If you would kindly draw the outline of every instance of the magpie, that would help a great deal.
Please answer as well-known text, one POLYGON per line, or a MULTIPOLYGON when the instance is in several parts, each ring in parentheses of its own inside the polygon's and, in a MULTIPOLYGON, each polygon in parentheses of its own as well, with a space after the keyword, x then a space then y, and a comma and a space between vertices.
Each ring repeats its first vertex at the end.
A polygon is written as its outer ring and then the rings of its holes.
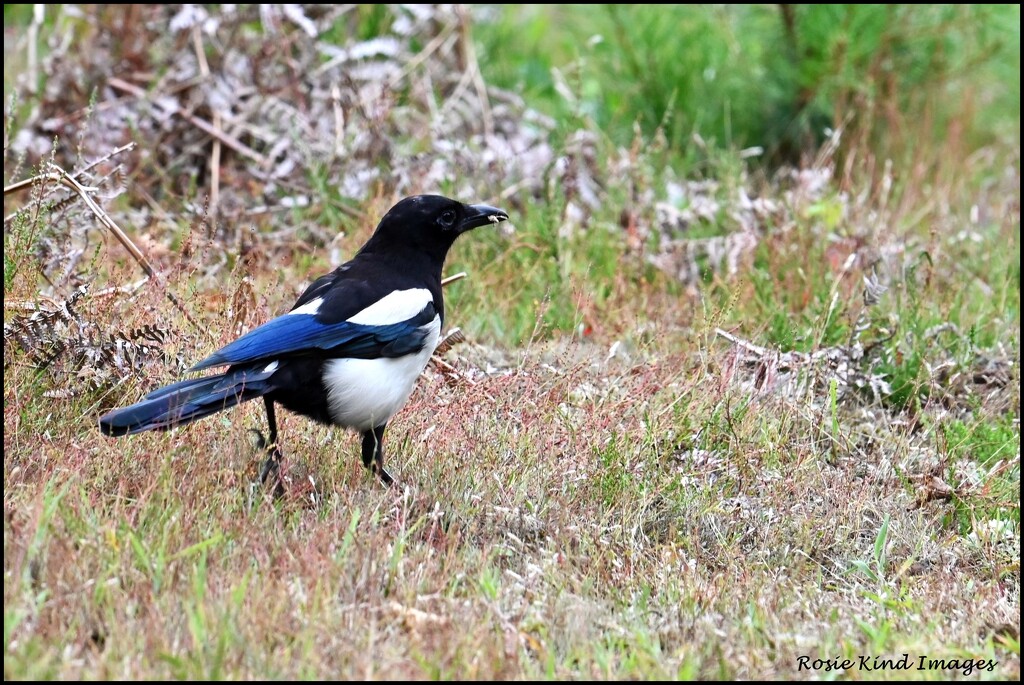
MULTIPOLYGON (((269 442, 259 439, 268 454, 259 478, 264 484, 271 473, 277 474, 282 456, 277 437, 276 404, 320 423, 353 429, 362 435, 362 463, 387 486, 394 480, 384 467, 383 438, 387 423, 405 403, 436 346, 444 320, 441 274, 445 257, 458 236, 477 227, 508 220, 507 212, 482 204, 468 205, 439 195, 420 195, 404 198, 387 212, 370 238, 350 261, 312 282, 287 313, 267 321, 199 362, 189 372, 228 367, 222 373, 182 380, 152 392, 136 404, 111 411, 98 419, 101 432, 114 437, 154 430, 168 430, 257 398, 263 398, 269 429, 269 442)), ((278 477, 276 493, 284 493, 278 477)))

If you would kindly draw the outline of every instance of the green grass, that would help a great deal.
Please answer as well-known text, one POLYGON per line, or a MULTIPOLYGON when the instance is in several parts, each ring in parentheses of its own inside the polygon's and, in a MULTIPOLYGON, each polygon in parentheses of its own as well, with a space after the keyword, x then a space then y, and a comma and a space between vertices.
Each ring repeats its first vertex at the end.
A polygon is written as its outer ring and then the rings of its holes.
POLYGON ((520 88, 529 101, 562 119, 589 118, 621 144, 628 144, 636 121, 649 136, 661 127, 671 144, 692 162, 701 155, 690 139, 694 133, 725 148, 765 145, 771 158, 792 159, 850 115, 854 126, 880 150, 903 150, 909 140, 947 141, 951 118, 967 119, 972 146, 1020 131, 1012 122, 1019 114, 1019 89, 1013 68, 1019 69, 1019 6, 929 7, 879 5, 676 7, 595 5, 585 11, 569 6, 521 7, 483 16, 476 30, 483 47, 485 74, 498 85, 520 88), (921 132, 916 120, 895 113, 928 112, 928 130, 921 132), (1008 86, 988 91, 998 81, 1008 86), (982 98, 984 108, 968 103, 982 98))
MULTIPOLYGON (((444 357, 464 378, 431 367, 389 428, 386 460, 402 486, 385 492, 360 466, 357 437, 279 414, 289 494, 280 502, 248 491, 259 461, 249 429, 265 429, 262 408, 253 403, 171 432, 108 440, 94 428, 100 412, 136 400, 236 334, 286 309, 309 280, 352 254, 394 199, 395 175, 419 173, 413 155, 443 156, 422 128, 424 91, 442 108, 459 83, 419 78, 435 59, 458 71, 458 42, 427 57, 373 120, 345 101, 341 113, 389 142, 365 197, 353 197, 337 179, 361 158, 316 154, 273 184, 224 146, 219 224, 206 221, 211 144, 189 125, 133 123, 139 154, 100 187, 125 193, 100 202, 142 247, 167 282, 110 293, 139 279, 139 269, 77 200, 49 199, 5 224, 4 527, 5 679, 591 679, 1019 679, 1019 306, 1019 8, 794 7, 792 51, 779 7, 476 7, 471 28, 485 82, 520 90, 528 105, 555 117, 545 141, 555 152, 535 184, 512 191, 501 159, 490 170, 456 168, 436 189, 508 208, 513 230, 479 229, 456 243, 445 270, 470 275, 445 289, 447 321, 469 337, 444 357), (899 659, 947 659, 944 669, 808 671, 800 659, 899 659), (132 332, 149 325, 165 331, 151 354, 131 354, 132 332), (592 176, 596 203, 583 209, 579 180, 555 161, 561 156, 592 176), (312 203, 254 215, 245 209, 305 193, 312 203), (850 121, 835 151, 817 146, 824 124, 850 121), (165 289, 184 299, 191 323, 165 298, 165 289), (61 305, 84 282, 91 286, 64 315, 61 305), (761 158, 740 157, 737 148, 764 145, 761 158), (792 173, 776 163, 815 158, 792 173), (866 302, 865 278, 884 286, 866 302), (323 497, 310 505, 310 477, 323 497)), ((39 47, 57 49, 61 35, 106 37, 140 80, 182 68, 187 37, 148 34, 175 11, 86 8, 85 18, 47 9, 39 47), (154 37, 152 54, 118 43, 116 27, 154 37)), ((229 46, 238 61, 257 60, 274 98, 315 106, 306 89, 316 78, 273 80, 303 56, 304 33, 283 20, 272 35, 254 13, 232 33, 204 43, 215 74, 229 46)), ((26 113, 91 109, 52 146, 55 162, 73 169, 94 136, 121 119, 102 91, 53 106, 54 94, 24 95, 4 123, 10 138, 35 130, 26 113)), ((322 40, 336 45, 389 33, 398 8, 341 8, 322 40)), ((73 65, 103 65, 102 41, 92 41, 39 77, 63 84, 73 65)), ((14 74, 26 55, 21 38, 5 43, 5 94, 25 92, 14 74)), ((22 179, 39 160, 5 147, 5 184, 22 179)), ((32 21, 30 8, 5 8, 5 29, 32 21)), ((5 216, 30 203, 34 193, 5 196, 5 216)), ((408 39, 417 55, 435 35, 423 29, 408 39)), ((475 130, 462 134, 472 155, 486 147, 475 130)), ((288 135, 296 148, 319 142, 297 128, 288 135)), ((238 134, 265 153, 257 135, 238 134)))

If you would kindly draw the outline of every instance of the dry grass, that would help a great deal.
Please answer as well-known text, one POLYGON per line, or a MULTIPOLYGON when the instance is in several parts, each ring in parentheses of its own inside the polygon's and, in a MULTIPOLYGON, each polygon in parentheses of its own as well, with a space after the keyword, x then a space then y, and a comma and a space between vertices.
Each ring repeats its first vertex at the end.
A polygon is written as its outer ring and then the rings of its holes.
MULTIPOLYGON (((282 427, 293 493, 284 503, 248 506, 247 485, 255 462, 246 431, 262 423, 253 406, 176 432, 113 442, 91 430, 97 406, 80 402, 42 409, 37 371, 18 363, 8 366, 5 381, 5 601, 8 677, 445 678, 799 677, 797 657, 866 654, 993 659, 996 677, 1017 674, 1019 544, 1014 530, 962 536, 951 499, 920 500, 914 473, 930 450, 911 421, 864 427, 854 415, 841 418, 841 440, 830 434, 828 412, 811 404, 742 389, 728 379, 732 352, 665 329, 625 356, 595 342, 535 343, 528 351, 507 353, 464 345, 449 353, 449 362, 474 378, 474 385, 430 371, 390 431, 391 461, 403 487, 384 492, 360 467, 354 439, 287 416, 282 427), (310 475, 319 483, 324 501, 310 508, 301 482, 310 475)), ((167 304, 152 290, 138 301, 139 322, 167 304)), ((953 499, 979 509, 981 492, 963 486, 953 499)))
MULTIPOLYGON (((50 158, 73 171, 110 152, 126 110, 141 132, 138 151, 81 174, 106 212, 132 235, 167 284, 139 283, 140 268, 76 197, 38 191, 5 199, 4 530, 5 678, 557 679, 819 678, 837 673, 803 668, 801 658, 853 661, 843 678, 1017 679, 1020 671, 1019 400, 1019 148, 981 150, 921 184, 898 168, 876 173, 860 193, 833 179, 838 135, 810 167, 751 179, 734 155, 711 159, 704 181, 677 179, 661 139, 618 150, 592 129, 557 140, 510 96, 486 90, 466 53, 459 10, 435 9, 379 63, 410 82, 402 104, 382 98, 374 120, 355 108, 341 138, 367 126, 366 148, 337 146, 323 168, 305 169, 323 142, 279 150, 263 143, 283 121, 256 105, 273 87, 251 94, 231 140, 211 134, 178 114, 162 119, 124 92, 103 94, 79 130, 68 120, 53 153, 22 157, 4 145, 8 184, 50 158), (501 200, 513 212, 513 234, 475 233, 456 246, 449 267, 470 277, 447 288, 449 322, 469 335, 424 375, 410 402, 388 428, 389 467, 402 486, 385 491, 361 468, 355 437, 280 415, 289 491, 282 502, 249 494, 258 459, 249 429, 264 427, 261 407, 249 405, 169 433, 108 440, 95 429, 97 415, 172 379, 207 352, 290 305, 310 278, 350 255, 397 193, 412 192, 428 158, 417 151, 454 134, 469 147, 437 151, 438 173, 477 160, 451 188, 501 200), (369 148, 395 142, 383 181, 361 195, 337 190, 375 162, 369 148), (435 86, 458 103, 457 133, 439 128, 430 104, 435 86), (252 167, 238 145, 283 164, 270 176, 252 167), (206 175, 202 191, 175 193, 200 166, 206 175), (874 659, 906 655, 912 668, 874 668, 874 659), (255 214, 249 204, 257 188, 266 204, 255 214), (167 301, 176 295, 196 324, 167 301), (918 669, 921 657, 945 662, 918 669)), ((273 85, 317 55, 296 27, 273 34, 291 50, 271 60, 239 15, 231 43, 212 42, 209 70, 262 68, 273 85)), ((195 103, 207 81, 165 78, 148 85, 210 123, 218 113, 195 103)), ((56 112, 86 106, 72 92, 35 101, 23 140, 38 141, 56 112)), ((90 14, 89 32, 117 18, 150 31, 174 11, 107 9, 90 14)), ((306 123, 331 114, 329 87, 311 77, 306 123)), ((201 74, 190 32, 176 68, 201 74)), ((119 56, 150 79, 146 52, 119 56)), ((316 22, 354 21, 353 9, 311 17, 316 22)), ((53 67, 51 90, 75 76, 53 67)), ((80 61, 110 60, 100 49, 80 61)))

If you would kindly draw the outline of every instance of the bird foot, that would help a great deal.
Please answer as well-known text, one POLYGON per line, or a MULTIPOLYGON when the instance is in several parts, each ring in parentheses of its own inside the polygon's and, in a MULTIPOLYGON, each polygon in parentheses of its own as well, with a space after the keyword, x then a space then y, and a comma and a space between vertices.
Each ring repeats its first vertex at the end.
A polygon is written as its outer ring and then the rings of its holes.
POLYGON ((273 495, 275 499, 280 499, 286 495, 280 469, 281 453, 276 444, 268 444, 262 433, 255 429, 250 429, 250 433, 256 435, 256 448, 260 451, 266 452, 268 456, 262 466, 258 480, 250 483, 250 504, 257 491, 266 485, 268 480, 272 478, 274 482, 273 495))
POLYGON ((393 487, 395 480, 382 465, 374 464, 371 470, 375 475, 377 475, 381 483, 386 487, 393 487))

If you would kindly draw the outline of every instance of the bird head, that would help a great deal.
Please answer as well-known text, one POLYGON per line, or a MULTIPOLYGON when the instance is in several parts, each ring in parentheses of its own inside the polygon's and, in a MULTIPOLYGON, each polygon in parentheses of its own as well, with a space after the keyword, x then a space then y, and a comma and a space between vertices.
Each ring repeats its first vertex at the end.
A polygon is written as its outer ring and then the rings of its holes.
POLYGON ((475 228, 504 221, 509 218, 505 211, 483 204, 466 204, 438 195, 418 195, 405 198, 392 207, 381 220, 374 234, 363 250, 370 251, 414 249, 443 259, 458 236, 475 228))

